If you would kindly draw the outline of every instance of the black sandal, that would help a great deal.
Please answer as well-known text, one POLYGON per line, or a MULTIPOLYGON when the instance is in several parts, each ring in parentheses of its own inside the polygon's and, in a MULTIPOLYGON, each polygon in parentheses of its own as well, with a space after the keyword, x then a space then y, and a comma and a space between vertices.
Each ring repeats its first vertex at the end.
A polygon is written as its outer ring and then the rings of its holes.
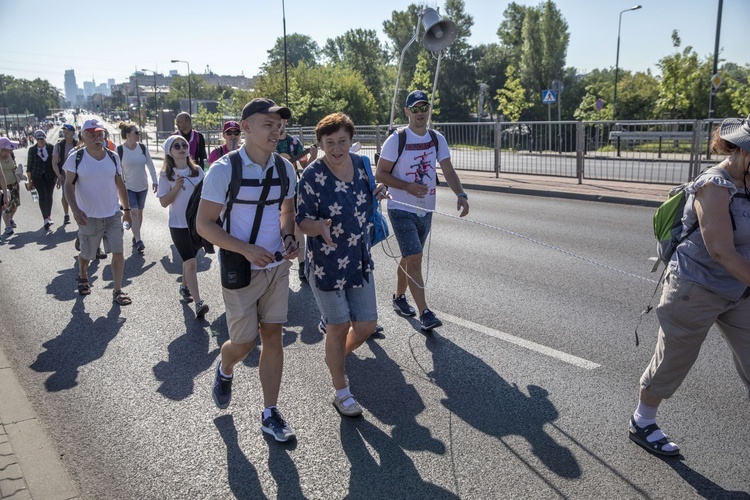
POLYGON ((113 301, 120 305, 129 305, 132 303, 132 299, 124 292, 122 290, 118 290, 113 292, 113 301))
POLYGON ((89 283, 87 278, 79 278, 77 279, 78 285, 77 287, 79 295, 86 296, 86 295, 90 295, 91 292, 89 283))
POLYGON ((680 454, 680 448, 670 451, 664 450, 664 446, 669 445, 670 442, 667 436, 653 442, 649 442, 647 437, 660 429, 656 423, 643 427, 636 426, 635 421, 631 416, 629 432, 629 438, 634 442, 648 451, 659 455, 668 456, 676 456, 680 454))

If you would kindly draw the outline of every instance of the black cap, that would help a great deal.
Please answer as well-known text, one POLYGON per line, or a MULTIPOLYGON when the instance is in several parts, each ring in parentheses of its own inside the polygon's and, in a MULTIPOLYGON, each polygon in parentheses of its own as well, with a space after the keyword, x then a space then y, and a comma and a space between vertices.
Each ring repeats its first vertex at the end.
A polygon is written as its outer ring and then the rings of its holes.
POLYGON ((279 114, 282 119, 287 119, 291 118, 291 112, 289 108, 277 105, 274 101, 264 98, 255 98, 244 106, 242 112, 241 119, 244 120, 250 116, 257 113, 268 114, 275 113, 279 114))

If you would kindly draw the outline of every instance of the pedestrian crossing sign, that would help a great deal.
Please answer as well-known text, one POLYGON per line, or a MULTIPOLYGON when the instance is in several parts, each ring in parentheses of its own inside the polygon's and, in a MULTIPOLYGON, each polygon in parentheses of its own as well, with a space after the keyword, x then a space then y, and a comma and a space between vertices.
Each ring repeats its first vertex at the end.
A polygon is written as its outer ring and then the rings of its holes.
POLYGON ((552 104, 556 102, 556 93, 552 90, 546 90, 542 91, 542 98, 543 104, 552 104))

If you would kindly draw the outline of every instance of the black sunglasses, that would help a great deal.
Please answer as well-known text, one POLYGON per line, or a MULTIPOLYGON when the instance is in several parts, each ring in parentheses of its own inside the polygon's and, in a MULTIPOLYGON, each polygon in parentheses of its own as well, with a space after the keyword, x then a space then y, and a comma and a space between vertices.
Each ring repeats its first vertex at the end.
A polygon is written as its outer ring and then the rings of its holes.
POLYGON ((140 131, 136 130, 132 130, 131 132, 137 135, 140 135, 140 131))
POLYGON ((238 130, 231 130, 231 129, 224 132, 227 135, 231 135, 238 136, 240 135, 240 131, 238 130))
POLYGON ((174 149, 178 150, 185 149, 185 150, 189 149, 189 145, 187 143, 179 142, 175 142, 172 147, 174 149))
POLYGON ((413 106, 408 109, 413 113, 423 112, 427 112, 429 109, 429 104, 425 104, 421 106, 413 106))

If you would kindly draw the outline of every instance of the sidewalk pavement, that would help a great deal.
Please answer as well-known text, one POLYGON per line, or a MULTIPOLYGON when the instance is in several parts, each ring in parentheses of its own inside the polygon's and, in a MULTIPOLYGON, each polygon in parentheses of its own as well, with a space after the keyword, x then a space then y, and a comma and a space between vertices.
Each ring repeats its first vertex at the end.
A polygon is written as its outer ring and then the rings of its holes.
MULTIPOLYGON (((36 416, 32 407, 12 370, 0 347, 0 410, 0 498, 67 500, 77 498, 78 490, 62 464, 59 453, 36 416)), ((595 180, 585 180, 580 185, 577 179, 534 175, 501 173, 496 179, 494 172, 483 172, 458 170, 464 189, 516 194, 656 207, 664 201, 671 186, 667 185, 595 180)), ((163 160, 163 153, 152 146, 153 159, 157 161, 163 160)))

